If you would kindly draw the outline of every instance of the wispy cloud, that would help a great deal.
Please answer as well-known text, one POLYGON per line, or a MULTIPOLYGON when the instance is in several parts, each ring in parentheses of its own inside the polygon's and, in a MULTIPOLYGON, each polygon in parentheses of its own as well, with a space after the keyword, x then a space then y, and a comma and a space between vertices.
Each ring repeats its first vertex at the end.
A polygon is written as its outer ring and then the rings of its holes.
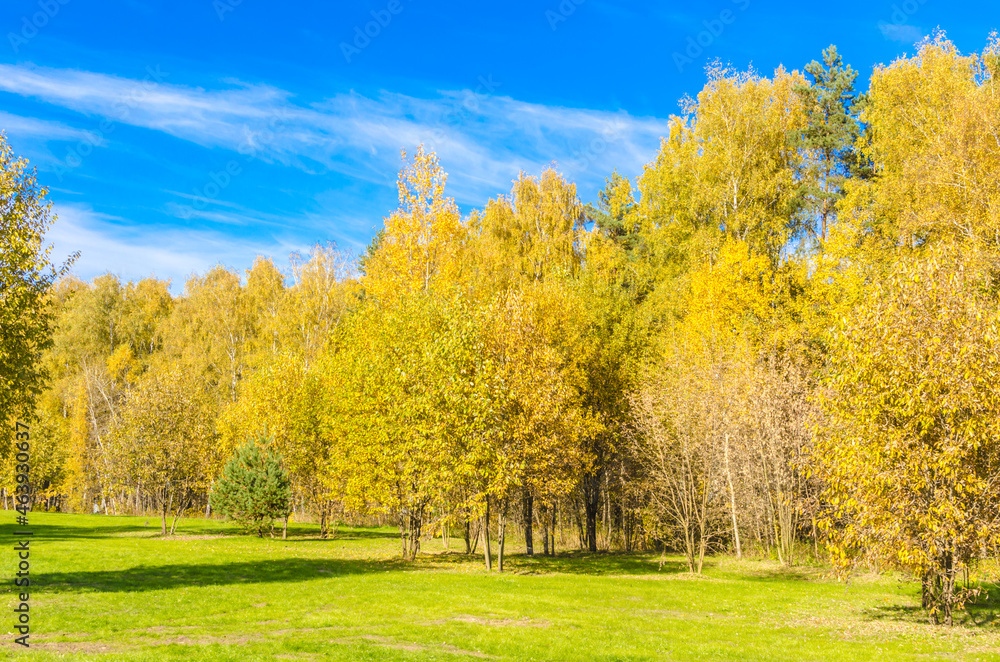
POLYGON ((182 292, 185 281, 193 274, 203 273, 217 264, 238 268, 248 268, 257 254, 272 257, 278 265, 284 264, 289 254, 294 251, 301 251, 302 247, 279 242, 268 245, 244 241, 235 241, 232 236, 206 231, 192 231, 169 227, 153 227, 130 224, 124 219, 96 212, 88 206, 61 204, 55 208, 58 218, 45 237, 53 246, 53 259, 61 261, 76 250, 81 252, 80 259, 73 265, 73 272, 83 279, 89 279, 109 271, 127 279, 139 279, 151 276, 171 280, 171 289, 176 293, 182 292))
POLYGON ((27 138, 44 138, 48 140, 65 141, 81 140, 89 137, 88 132, 68 126, 62 123, 18 116, 0 110, 0 131, 6 132, 8 137, 27 138))
POLYGON ((921 40, 924 36, 921 28, 917 26, 904 24, 894 24, 880 23, 879 28, 883 35, 888 40, 903 43, 908 45, 912 45, 921 40))
MULTIPOLYGON (((548 106, 519 101, 505 96, 476 95, 475 103, 469 103, 470 91, 442 91, 430 99, 385 92, 373 98, 349 91, 310 105, 299 104, 292 93, 267 85, 228 80, 217 89, 184 86, 173 81, 159 84, 136 95, 142 81, 83 71, 0 64, 0 89, 76 111, 161 132, 207 147, 220 147, 312 172, 331 170, 372 183, 391 185, 399 166, 399 149, 423 143, 436 150, 451 175, 452 194, 465 204, 481 204, 487 197, 506 190, 519 170, 535 172, 553 162, 584 187, 596 187, 613 167, 636 174, 655 154, 661 136, 666 132, 666 121, 656 118, 638 118, 627 113, 548 106)), ((158 72, 162 80, 170 74, 158 72)))
POLYGON ((103 142, 99 137, 87 131, 75 128, 59 122, 43 120, 16 115, 0 110, 0 131, 6 134, 8 139, 20 154, 28 145, 32 146, 37 154, 44 154, 41 165, 55 162, 59 160, 47 147, 48 143, 61 142, 88 142, 92 144, 99 144, 103 142))

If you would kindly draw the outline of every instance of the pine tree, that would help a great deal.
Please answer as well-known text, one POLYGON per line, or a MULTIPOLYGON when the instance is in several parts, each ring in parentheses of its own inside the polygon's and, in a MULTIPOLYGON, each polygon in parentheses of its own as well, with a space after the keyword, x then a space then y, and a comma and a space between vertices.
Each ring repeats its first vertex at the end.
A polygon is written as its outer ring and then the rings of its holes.
POLYGON ((820 224, 820 239, 825 241, 829 224, 836 211, 836 204, 843 196, 844 183, 854 169, 851 164, 856 162, 852 148, 859 135, 859 127, 855 114, 857 98, 853 87, 858 75, 849 65, 845 65, 835 46, 831 45, 823 54, 823 63, 813 61, 804 68, 812 78, 811 84, 799 86, 796 90, 802 99, 808 118, 808 125, 799 136, 799 146, 812 156, 805 161, 804 194, 812 203, 820 224))
POLYGON ((605 187, 598 193, 599 201, 598 205, 586 204, 585 211, 588 219, 593 221, 599 230, 623 249, 630 258, 634 258, 641 243, 641 237, 638 216, 635 212, 637 207, 630 181, 615 170, 607 180, 605 187))
POLYGON ((247 531, 256 530, 259 537, 263 536, 264 528, 272 527, 274 519, 284 518, 290 513, 291 495, 290 479, 287 472, 283 467, 280 455, 267 449, 270 440, 261 438, 255 442, 251 441, 238 448, 234 456, 226 465, 219 480, 214 485, 211 494, 212 507, 232 519, 242 524, 247 531))

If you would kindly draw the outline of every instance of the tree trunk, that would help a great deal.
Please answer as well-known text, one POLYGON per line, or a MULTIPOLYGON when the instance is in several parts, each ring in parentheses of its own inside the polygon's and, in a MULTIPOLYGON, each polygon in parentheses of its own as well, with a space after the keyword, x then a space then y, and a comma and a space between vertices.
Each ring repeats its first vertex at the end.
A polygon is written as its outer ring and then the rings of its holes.
POLYGON ((166 500, 162 500, 161 521, 161 535, 167 535, 167 515, 168 511, 172 506, 173 494, 171 491, 170 496, 169 504, 166 500))
POLYGON ((170 535, 174 535, 176 530, 176 526, 179 518, 181 514, 188 504, 186 499, 182 498, 182 499, 177 510, 176 510, 170 530, 170 535))
POLYGON ((953 613, 954 591, 957 575, 954 560, 954 555, 950 550, 945 555, 945 574, 943 579, 942 594, 942 599, 945 623, 948 627, 953 625, 953 613))
POLYGON ((731 511, 733 531, 736 554, 738 559, 742 558, 742 552, 736 512, 735 496, 729 460, 729 435, 727 431, 724 436, 724 459, 727 482, 730 494, 731 511))
POLYGON ((466 554, 470 555, 473 553, 471 537, 471 522, 466 518, 464 529, 464 538, 466 550, 466 554))
POLYGON ((543 533, 543 555, 548 556, 550 552, 549 549, 549 526, 548 507, 543 501, 539 506, 539 511, 543 533))
POLYGON ((411 509, 409 521, 409 539, 410 547, 408 560, 413 561, 419 553, 420 549, 420 540, 422 533, 422 518, 424 507, 425 506, 421 505, 411 509))
POLYGON ((483 537, 485 561, 487 572, 492 572, 492 562, 489 535, 489 527, 490 513, 489 500, 487 497, 485 515, 481 526, 481 530, 483 537))
POLYGON ((504 569, 504 556, 505 540, 508 505, 508 501, 506 497, 503 500, 499 520, 498 543, 498 570, 501 574, 504 569))
MULTIPOLYGON (((556 552, 555 533, 557 529, 558 514, 557 505, 555 502, 551 505, 550 512, 551 522, 549 528, 549 532, 551 537, 549 549, 551 555, 555 556, 556 552)), ((564 537, 561 541, 565 542, 564 537)))
POLYGON ((524 510, 524 525, 526 552, 527 556, 533 556, 533 496, 529 490, 525 490, 523 502, 524 510))
POLYGON ((287 513, 283 519, 282 539, 285 540, 287 539, 287 532, 288 526, 289 516, 287 513))
POLYGON ((701 575, 703 570, 704 559, 707 548, 706 523, 706 519, 707 513, 702 513, 702 518, 699 525, 699 542, 697 566, 697 574, 701 575))
POLYGON ((607 470, 604 473, 604 479, 603 520, 604 544, 603 546, 605 551, 609 551, 611 544, 611 500, 609 482, 609 476, 607 470))
POLYGON ((596 529, 597 519, 600 503, 600 476, 596 475, 584 478, 584 488, 583 492, 586 518, 586 541, 587 549, 591 552, 597 552, 597 533, 596 529))
POLYGON ((402 508, 400 509, 399 514, 398 526, 400 531, 401 555, 404 560, 407 558, 408 550, 408 544, 407 539, 408 533, 406 516, 402 508))

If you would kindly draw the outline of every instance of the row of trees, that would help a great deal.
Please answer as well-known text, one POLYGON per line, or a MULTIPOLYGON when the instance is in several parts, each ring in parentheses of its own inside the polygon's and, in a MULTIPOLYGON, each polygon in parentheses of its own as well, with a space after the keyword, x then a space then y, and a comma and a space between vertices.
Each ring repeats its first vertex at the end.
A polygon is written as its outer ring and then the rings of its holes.
MULTIPOLYGON (((995 552, 1000 534, 997 353, 1000 173, 1000 41, 966 57, 941 35, 923 44, 917 55, 876 69, 868 93, 855 94, 856 74, 832 48, 802 73, 779 69, 771 77, 713 67, 706 87, 673 119, 658 155, 634 181, 614 172, 594 205, 583 205, 573 184, 554 170, 518 177, 510 191, 464 217, 446 193, 446 177, 435 155, 420 148, 399 175, 399 207, 358 262, 326 246, 294 259, 288 276, 262 258, 244 275, 219 267, 188 282, 181 298, 154 279, 124 284, 111 275, 86 283, 64 277, 50 292, 56 332, 40 363, 51 380, 31 404, 45 457, 36 467, 38 495, 67 508, 160 512, 166 533, 168 514, 209 508, 209 491, 225 460, 249 438, 266 437, 289 471, 296 510, 317 516, 325 536, 339 517, 398 521, 403 557, 415 558, 425 537, 458 528, 470 553, 481 546, 486 565, 503 567, 505 543, 515 525, 531 554, 539 533, 547 554, 569 528, 584 549, 668 547, 683 552, 695 573, 711 551, 770 553, 786 564, 823 543, 845 574, 859 563, 895 564, 921 579, 929 612, 946 620, 970 596, 956 585, 958 573, 995 552)), ((8 416, 25 411, 3 401, 8 416)))

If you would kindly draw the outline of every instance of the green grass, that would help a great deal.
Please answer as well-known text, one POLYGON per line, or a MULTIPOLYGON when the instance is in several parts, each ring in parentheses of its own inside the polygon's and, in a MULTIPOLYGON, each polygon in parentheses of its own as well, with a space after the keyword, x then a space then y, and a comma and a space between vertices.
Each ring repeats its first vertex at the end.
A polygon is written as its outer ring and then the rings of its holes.
MULTIPOLYGON (((32 646, 29 652, 14 644, 12 611, 5 610, 0 659, 142 660, 467 660, 977 660, 1000 659, 1000 629, 995 602, 972 611, 960 627, 930 627, 919 610, 916 585, 887 576, 859 578, 847 586, 826 578, 823 569, 800 566, 785 570, 773 562, 712 559, 703 578, 686 574, 680 560, 648 554, 563 554, 554 558, 511 556, 509 573, 486 575, 480 557, 470 559, 453 551, 464 546, 456 539, 449 554, 436 539, 415 564, 396 561, 399 539, 391 529, 340 529, 335 540, 319 540, 314 525, 292 525, 288 541, 237 536, 228 523, 200 520, 183 520, 175 538, 161 538, 157 519, 32 513, 32 646)), ((13 512, 1 516, 2 572, 14 576, 13 512)), ((11 579, 2 577, 7 606, 15 604, 11 579)))

